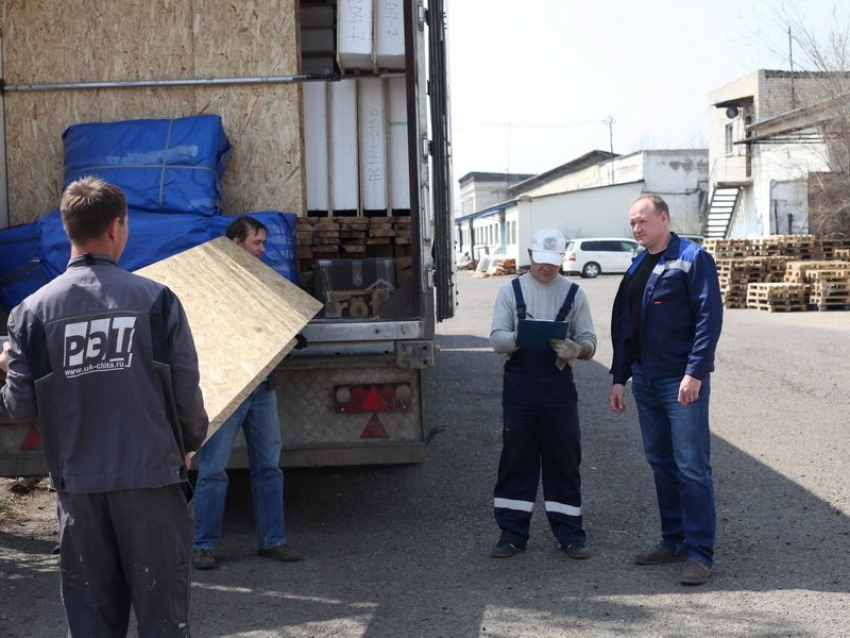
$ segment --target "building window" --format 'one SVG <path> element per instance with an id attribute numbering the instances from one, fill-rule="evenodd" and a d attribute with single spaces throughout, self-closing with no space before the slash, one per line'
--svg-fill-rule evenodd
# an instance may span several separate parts
<path id="1" fill-rule="evenodd" d="M 732 155 L 733 151 L 733 123 L 728 123 L 725 128 L 725 147 L 727 155 Z"/>

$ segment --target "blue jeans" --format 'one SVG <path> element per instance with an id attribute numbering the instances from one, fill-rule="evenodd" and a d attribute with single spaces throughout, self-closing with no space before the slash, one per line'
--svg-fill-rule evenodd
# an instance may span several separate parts
<path id="1" fill-rule="evenodd" d="M 633 368 L 632 390 L 637 404 L 646 458 L 653 470 L 661 521 L 662 538 L 661 545 L 670 550 L 704 562 L 709 566 L 713 564 L 716 523 L 715 503 L 710 454 L 709 405 L 710 393 L 710 378 L 707 374 L 703 379 L 698 399 L 689 405 L 678 404 L 678 393 L 681 377 L 656 379 L 647 377 L 636 364 Z"/>
<path id="2" fill-rule="evenodd" d="M 280 467 L 281 437 L 275 389 L 268 389 L 267 383 L 262 383 L 236 410 L 201 448 L 198 454 L 199 467 L 194 497 L 195 518 L 194 549 L 213 549 L 221 538 L 228 480 L 225 468 L 231 453 L 233 443 L 240 427 L 242 427 L 247 445 L 250 473 L 251 490 L 258 549 L 267 549 L 286 543 L 283 502 L 284 480 Z"/>

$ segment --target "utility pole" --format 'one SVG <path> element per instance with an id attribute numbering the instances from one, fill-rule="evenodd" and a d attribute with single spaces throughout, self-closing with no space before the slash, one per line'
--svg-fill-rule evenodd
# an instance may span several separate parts
<path id="1" fill-rule="evenodd" d="M 796 110 L 796 101 L 795 84 L 793 60 L 793 41 L 791 28 L 789 25 L 788 30 L 789 62 L 790 70 L 791 74 L 790 78 L 791 94 L 791 109 Z"/>
<path id="2" fill-rule="evenodd" d="M 609 126 L 609 145 L 611 156 L 609 167 L 610 182 L 613 186 L 614 180 L 614 170 L 613 163 L 614 159 L 613 140 L 613 124 L 615 121 L 611 115 L 602 121 Z"/>

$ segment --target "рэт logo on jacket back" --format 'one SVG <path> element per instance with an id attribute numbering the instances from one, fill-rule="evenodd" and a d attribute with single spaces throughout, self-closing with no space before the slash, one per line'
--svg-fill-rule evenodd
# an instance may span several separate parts
<path id="1" fill-rule="evenodd" d="M 136 316 L 113 316 L 66 324 L 64 339 L 64 369 L 66 377 L 71 377 L 92 372 L 103 372 L 120 370 L 131 367 L 132 357 L 133 337 L 136 320 Z"/>

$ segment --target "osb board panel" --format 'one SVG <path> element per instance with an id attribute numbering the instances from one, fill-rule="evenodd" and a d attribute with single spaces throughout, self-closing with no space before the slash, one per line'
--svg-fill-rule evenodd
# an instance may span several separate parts
<path id="1" fill-rule="evenodd" d="M 198 351 L 201 374 L 201 386 L 210 423 L 209 437 L 221 424 L 290 351 L 294 345 L 294 337 L 321 308 L 322 304 L 228 239 L 221 237 L 136 271 L 169 287 L 180 299 L 185 309 Z"/>
<path id="2" fill-rule="evenodd" d="M 261 210 L 278 210 L 292 212 L 301 215 L 305 207 L 305 182 L 301 132 L 300 87 L 293 85 L 256 86 L 232 87 L 217 91 L 208 90 L 198 93 L 208 99 L 203 103 L 204 111 L 221 114 L 224 121 L 225 129 L 233 147 L 228 167 L 223 180 L 224 212 L 228 214 L 241 214 Z"/>
<path id="3" fill-rule="evenodd" d="M 226 3 L 209 0 L 182 2 L 163 0 L 1 0 L 0 9 L 4 79 L 7 84 L 221 78 L 291 75 L 299 70 L 296 0 L 260 0 Z M 10 219 L 11 223 L 29 222 L 58 207 L 62 184 L 62 132 L 73 123 L 141 118 L 179 117 L 207 113 L 220 114 L 235 152 L 224 179 L 224 211 L 236 213 L 271 209 L 301 212 L 303 208 L 302 146 L 300 128 L 300 91 L 296 85 L 252 85 L 64 90 L 26 92 L 10 91 L 4 94 Z"/>

